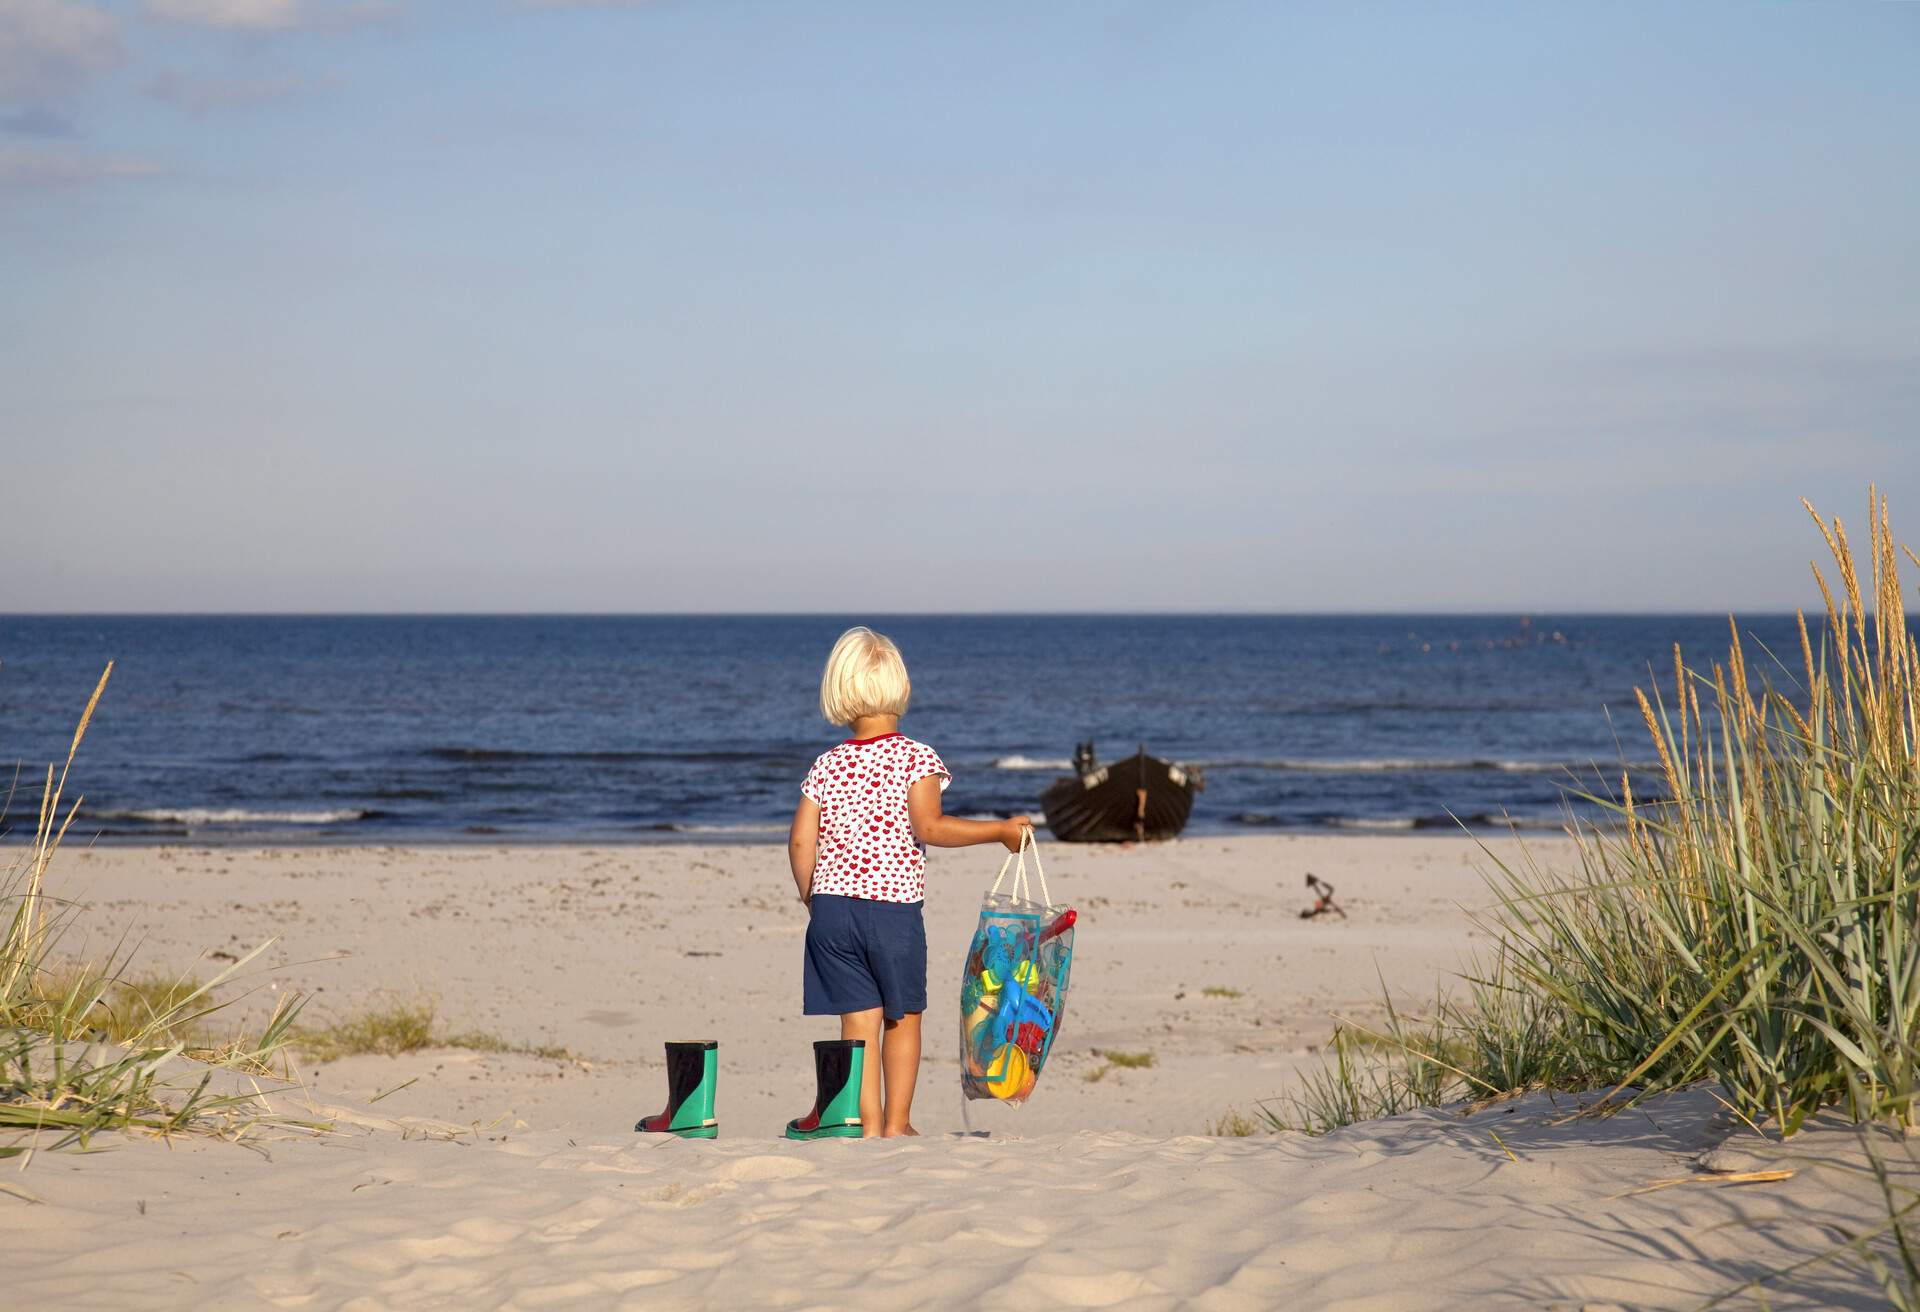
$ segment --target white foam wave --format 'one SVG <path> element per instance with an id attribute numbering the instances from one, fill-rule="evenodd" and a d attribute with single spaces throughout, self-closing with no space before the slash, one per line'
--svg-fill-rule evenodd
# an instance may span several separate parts
<path id="1" fill-rule="evenodd" d="M 762 834 L 787 832 L 788 826 L 780 824 L 693 824 L 671 823 L 661 827 L 670 832 L 692 834 Z"/>
<path id="2" fill-rule="evenodd" d="M 1536 774 L 1560 774 L 1583 769 L 1562 761 L 1474 758 L 1368 758 L 1346 759 L 1278 758 L 1274 759 L 1234 759 L 1192 762 L 1193 766 L 1204 770 L 1255 770 L 1327 774 L 1360 773 L 1464 772 L 1473 771 Z M 993 759 L 993 768 L 1011 771 L 1068 771 L 1073 765 L 1067 758 L 1037 758 L 1014 754 Z M 1647 768 L 1636 764 L 1628 768 Z"/>
<path id="3" fill-rule="evenodd" d="M 198 826 L 236 824 L 277 824 L 322 825 L 357 821 L 366 817 L 367 812 L 358 809 L 261 811 L 234 808 L 228 809 L 194 808 L 156 809 L 101 812 L 100 818 Z"/>
<path id="4" fill-rule="evenodd" d="M 1422 772 L 1490 771 L 1510 773 L 1562 773 L 1570 768 L 1565 762 L 1551 761 L 1503 760 L 1471 758 L 1443 759 L 1397 758 L 1336 759 L 1284 758 L 1268 760 L 1230 760 L 1197 762 L 1198 768 L 1213 770 L 1261 770 L 1309 773 L 1399 773 Z"/>
<path id="5" fill-rule="evenodd" d="M 1418 823 L 1414 818 L 1408 817 L 1376 818 L 1342 817 L 1332 819 L 1328 822 L 1333 828 L 1359 830 L 1403 831 L 1415 829 Z"/>

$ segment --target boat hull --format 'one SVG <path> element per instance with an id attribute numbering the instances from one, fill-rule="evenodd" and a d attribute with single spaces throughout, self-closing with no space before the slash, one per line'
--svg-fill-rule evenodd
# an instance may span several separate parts
<path id="1" fill-rule="evenodd" d="M 1189 819 L 1199 781 L 1193 772 L 1141 752 L 1081 775 L 1059 778 L 1042 793 L 1041 802 L 1050 831 L 1056 839 L 1071 842 L 1124 842 L 1163 839 L 1177 836 Z"/>

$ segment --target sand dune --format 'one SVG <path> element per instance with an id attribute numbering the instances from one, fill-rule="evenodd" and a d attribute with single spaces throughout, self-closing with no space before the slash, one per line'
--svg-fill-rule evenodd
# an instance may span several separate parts
<path id="1" fill-rule="evenodd" d="M 254 1150 L 218 1142 L 124 1142 L 97 1156 L 42 1158 L 25 1180 L 45 1202 L 9 1209 L 10 1289 L 21 1304 L 119 1308 L 223 1307 L 1042 1308 L 1684 1308 L 1817 1253 L 1873 1212 L 1870 1181 L 1805 1159 L 1859 1160 L 1850 1131 L 1816 1131 L 1792 1145 L 1793 1179 L 1754 1186 L 1691 1183 L 1634 1195 L 1628 1191 L 1689 1174 L 1731 1131 L 1709 1095 L 1689 1091 L 1612 1118 L 1554 1125 L 1572 1106 L 1540 1094 L 1466 1115 L 1433 1110 L 1311 1138 L 1151 1138 L 1119 1132 L 827 1143 L 579 1138 L 560 1131 L 442 1137 L 379 1122 L 370 1112 L 324 1138 L 269 1135 Z M 1767 1291 L 1773 1307 L 1873 1307 L 1874 1291 L 1861 1276 L 1825 1269 Z M 1741 1129 L 1737 1166 L 1781 1164 Z"/>

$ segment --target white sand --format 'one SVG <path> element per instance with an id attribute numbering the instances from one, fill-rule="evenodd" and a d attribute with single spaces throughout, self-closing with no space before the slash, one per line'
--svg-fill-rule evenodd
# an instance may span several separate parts
<path id="1" fill-rule="evenodd" d="M 1483 902 L 1474 845 L 1454 838 L 1195 840 L 1137 851 L 1049 848 L 1053 894 L 1082 909 L 1072 997 L 1055 1057 L 1030 1106 L 975 1114 L 992 1138 L 961 1137 L 952 1007 L 976 901 L 996 862 L 980 852 L 935 855 L 929 916 L 933 998 L 915 1141 L 789 1144 L 774 1136 L 811 1101 L 808 1041 L 833 1030 L 796 1014 L 802 916 L 776 848 L 321 850 L 270 853 L 106 850 L 64 856 L 58 891 L 85 895 L 95 942 L 129 925 L 145 932 L 142 960 L 188 968 L 201 948 L 237 949 L 279 931 L 265 984 L 314 990 L 323 1013 L 391 994 L 437 996 L 447 1030 L 487 1029 L 519 1044 L 565 1044 L 581 1062 L 437 1049 L 400 1058 L 354 1058 L 308 1072 L 319 1103 L 343 1128 L 322 1138 L 277 1131 L 249 1148 L 211 1141 L 119 1141 L 97 1155 L 42 1155 L 10 1181 L 45 1200 L 38 1206 L 0 1198 L 12 1299 L 86 1307 L 949 1307 L 1683 1307 L 1821 1250 L 1878 1214 L 1870 1180 L 1824 1167 L 1769 1185 L 1690 1184 L 1619 1198 L 1655 1180 L 1687 1176 L 1737 1129 L 1705 1092 L 1688 1092 L 1615 1117 L 1553 1125 L 1573 1104 L 1537 1096 L 1467 1115 L 1435 1110 L 1320 1137 L 1199 1138 L 1213 1117 L 1279 1091 L 1340 1014 L 1375 1016 L 1378 979 L 1424 996 L 1473 943 L 1457 902 Z M 718 1038 L 722 1139 L 707 1144 L 634 1137 L 631 1122 L 663 1101 L 661 1040 Z M 1874 1306 L 1865 1277 L 1829 1266 L 1769 1295 L 1773 1306 Z M 1335 882 L 1351 920 L 1302 923 L 1307 869 Z M 1154 1052 L 1158 1064 L 1087 1081 L 1100 1048 Z M 1792 1142 L 1794 1153 L 1845 1158 L 1852 1136 L 1828 1129 Z M 1715 1161 L 1744 1169 L 1767 1164 L 1723 1147 Z M 427 1135 L 414 1117 L 470 1127 Z M 353 1105 L 418 1076 L 371 1110 Z"/>

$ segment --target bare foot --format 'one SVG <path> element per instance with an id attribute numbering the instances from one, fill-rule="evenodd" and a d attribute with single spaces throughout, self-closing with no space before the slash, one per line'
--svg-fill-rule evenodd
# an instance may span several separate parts
<path id="1" fill-rule="evenodd" d="M 917 1130 L 910 1124 L 902 1129 L 885 1131 L 883 1137 L 920 1137 Z"/>

